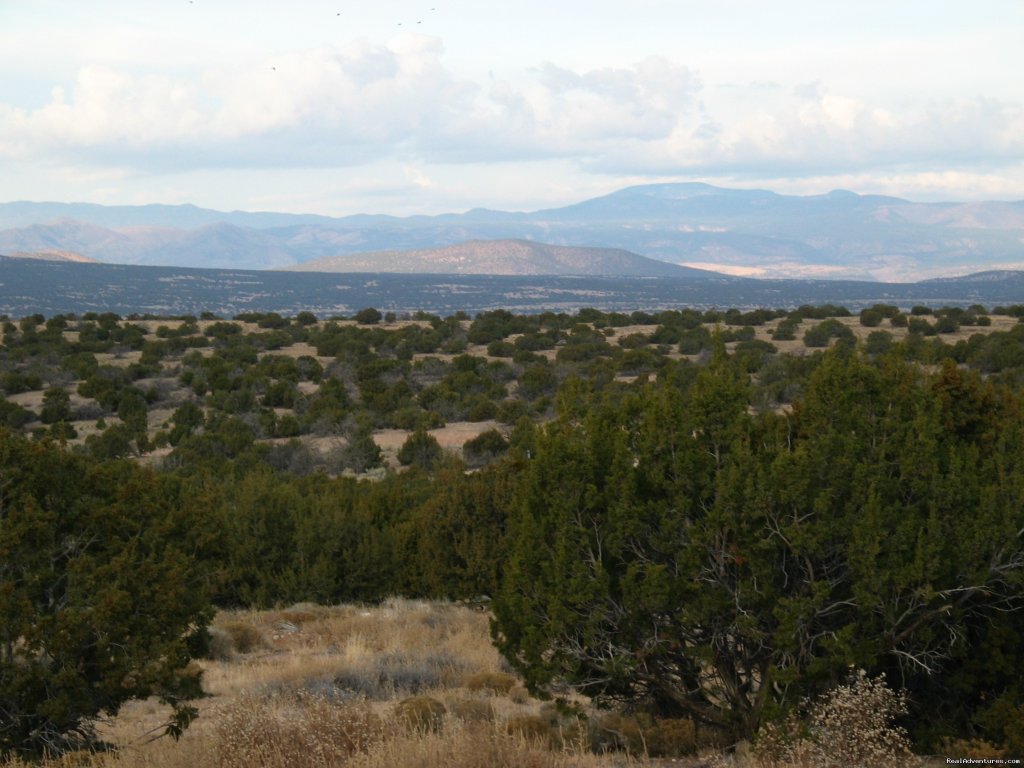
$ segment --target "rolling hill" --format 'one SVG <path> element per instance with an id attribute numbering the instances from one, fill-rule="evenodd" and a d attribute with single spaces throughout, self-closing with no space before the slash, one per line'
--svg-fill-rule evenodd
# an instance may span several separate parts
<path id="1" fill-rule="evenodd" d="M 289 271 L 419 273 L 514 275 L 570 275 L 656 277 L 681 277 L 705 271 L 675 265 L 641 256 L 625 250 L 574 246 L 558 246 L 524 240 L 475 240 L 444 247 L 403 251 L 385 251 L 321 258 L 288 268 Z"/>
<path id="2" fill-rule="evenodd" d="M 739 275 L 773 278 L 834 278 L 889 281 L 908 281 L 1024 266 L 1024 202 L 918 203 L 897 198 L 840 191 L 810 196 L 783 195 L 764 190 L 725 189 L 695 182 L 635 186 L 565 207 L 527 212 L 508 212 L 479 209 L 442 215 L 401 217 L 363 214 L 345 217 L 249 212 L 217 212 L 190 206 L 120 206 L 24 202 L 0 204 L 0 253 L 66 250 L 107 263 L 238 269 L 277 269 L 325 258 L 371 253 L 440 249 L 474 240 L 516 240 L 560 246 L 619 249 L 654 260 Z"/>

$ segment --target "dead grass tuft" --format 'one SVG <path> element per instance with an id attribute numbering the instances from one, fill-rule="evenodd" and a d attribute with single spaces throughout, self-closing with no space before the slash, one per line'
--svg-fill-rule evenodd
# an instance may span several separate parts
<path id="1" fill-rule="evenodd" d="M 474 674 L 467 678 L 464 685 L 471 691 L 485 691 L 497 695 L 507 695 L 517 682 L 516 678 L 511 675 L 502 672 L 482 671 Z"/>
<path id="2" fill-rule="evenodd" d="M 395 719 L 407 730 L 425 732 L 439 732 L 443 726 L 447 713 L 447 709 L 443 703 L 437 699 L 427 696 L 417 696 L 404 699 L 395 706 Z"/>
<path id="3" fill-rule="evenodd" d="M 355 753 L 365 751 L 385 738 L 386 730 L 380 718 L 361 702 L 339 704 L 316 693 L 306 691 L 293 695 L 262 695 L 244 694 L 223 712 L 216 725 L 214 748 L 220 768 L 249 768 L 254 765 L 269 768 L 301 768 L 340 764 Z"/>
<path id="4" fill-rule="evenodd" d="M 465 698 L 457 697 L 448 699 L 447 707 L 451 716 L 459 720 L 470 723 L 493 722 L 496 717 L 494 705 L 488 700 L 473 698 Z"/>
<path id="5" fill-rule="evenodd" d="M 258 628 L 247 622 L 241 621 L 229 621 L 219 625 L 214 625 L 214 630 L 221 630 L 230 640 L 231 646 L 236 653 L 247 654 L 266 647 L 266 643 L 263 634 Z"/>
<path id="6" fill-rule="evenodd" d="M 399 766 L 422 768 L 602 768 L 610 768 L 610 764 L 601 758 L 581 753 L 551 751 L 547 746 L 504 731 L 488 723 L 468 724 L 455 722 L 442 733 L 409 733 L 387 740 L 365 754 L 356 756 L 350 763 L 354 768 L 395 768 Z"/>

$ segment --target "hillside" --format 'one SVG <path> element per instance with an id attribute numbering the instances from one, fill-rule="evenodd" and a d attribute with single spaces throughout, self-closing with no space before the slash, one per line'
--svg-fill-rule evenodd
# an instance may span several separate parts
<path id="1" fill-rule="evenodd" d="M 32 259 L 37 260 L 82 263 L 98 263 L 96 260 L 71 251 L 40 249 L 40 250 L 28 252 L 12 252 L 5 255 L 13 258 Z"/>
<path id="2" fill-rule="evenodd" d="M 337 256 L 318 259 L 290 267 L 291 271 L 420 273 L 515 275 L 572 275 L 649 277 L 662 276 L 681 277 L 696 274 L 710 276 L 705 271 L 691 269 L 648 258 L 620 249 L 594 248 L 571 246 L 558 246 L 524 240 L 475 240 L 443 247 L 405 251 L 385 251 Z"/>

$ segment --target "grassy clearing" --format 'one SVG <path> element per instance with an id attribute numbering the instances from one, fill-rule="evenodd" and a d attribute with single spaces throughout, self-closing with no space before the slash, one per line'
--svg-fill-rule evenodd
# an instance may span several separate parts
<path id="1" fill-rule="evenodd" d="M 208 697 L 198 702 L 201 716 L 177 743 L 164 738 L 151 741 L 167 714 L 155 701 L 133 702 L 103 728 L 103 738 L 122 747 L 116 752 L 74 755 L 48 764 L 112 768 L 157 768 L 355 766 L 378 768 L 462 766 L 593 767 L 625 764 L 586 752 L 585 744 L 550 738 L 555 731 L 548 724 L 540 735 L 510 728 L 508 723 L 539 716 L 542 704 L 525 695 L 490 643 L 487 614 L 451 604 L 392 599 L 377 607 L 296 605 L 284 610 L 221 612 L 213 623 L 213 658 L 201 662 Z"/>
<path id="2" fill-rule="evenodd" d="M 297 605 L 282 610 L 221 612 L 214 620 L 212 658 L 202 661 L 207 697 L 199 702 L 200 717 L 178 742 L 155 738 L 167 714 L 155 701 L 133 701 L 103 727 L 102 736 L 120 749 L 103 753 L 80 753 L 44 763 L 44 768 L 309 768 L 329 766 L 360 768 L 619 768 L 649 766 L 744 768 L 823 768 L 834 763 L 806 749 L 758 753 L 744 746 L 730 753 L 692 722 L 593 710 L 577 699 L 582 718 L 530 697 L 490 643 L 487 614 L 454 604 L 392 599 L 377 607 Z M 897 763 L 908 767 L 919 763 L 905 753 Z M 23 768 L 17 761 L 0 764 L 4 768 Z"/>

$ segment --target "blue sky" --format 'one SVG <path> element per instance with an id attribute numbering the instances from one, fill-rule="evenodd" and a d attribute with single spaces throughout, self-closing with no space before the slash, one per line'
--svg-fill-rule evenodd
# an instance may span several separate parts
<path id="1" fill-rule="evenodd" d="M 1024 4 L 1018 0 L 959 2 L 750 2 L 519 0 L 515 2 L 232 0 L 114 1 L 0 0 L 0 200 L 90 201 L 107 204 L 192 203 L 211 208 L 325 213 L 434 213 L 480 207 L 524 210 L 560 205 L 636 183 L 689 180 L 804 194 L 840 188 L 926 200 L 1024 199 Z"/>

